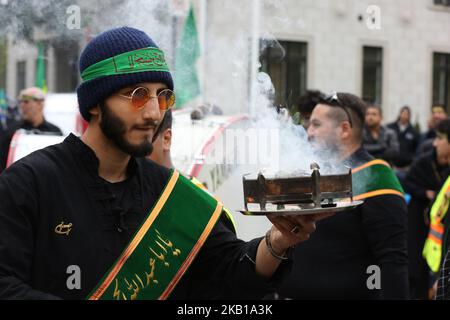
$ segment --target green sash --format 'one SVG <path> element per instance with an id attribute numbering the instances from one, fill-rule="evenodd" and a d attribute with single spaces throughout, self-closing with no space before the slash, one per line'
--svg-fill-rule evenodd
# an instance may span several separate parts
<path id="1" fill-rule="evenodd" d="M 392 169 L 390 168 L 389 164 L 382 160 L 377 159 L 366 163 L 352 170 L 353 200 L 360 200 L 376 196 L 388 194 L 399 195 L 397 196 L 404 197 L 404 191 Z"/>
<path id="2" fill-rule="evenodd" d="M 103 300 L 166 299 L 173 290 L 192 262 L 206 240 L 219 218 L 222 211 L 222 204 L 198 188 L 192 183 L 174 170 L 162 194 L 149 214 L 126 248 L 100 282 L 88 296 L 89 300 Z"/>

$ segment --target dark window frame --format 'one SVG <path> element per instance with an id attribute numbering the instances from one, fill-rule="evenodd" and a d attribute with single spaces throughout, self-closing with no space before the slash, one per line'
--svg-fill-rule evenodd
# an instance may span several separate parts
<path id="1" fill-rule="evenodd" d="M 27 61 L 25 60 L 20 60 L 16 61 L 16 96 L 19 96 L 20 91 L 26 88 L 26 83 L 27 65 Z"/>
<path id="2" fill-rule="evenodd" d="M 438 52 L 433 52 L 433 80 L 432 103 L 433 105 L 440 104 L 444 105 L 448 111 L 450 108 L 450 53 Z"/>
<path id="3" fill-rule="evenodd" d="M 434 0 L 434 5 L 439 6 L 441 6 L 450 7 L 450 0 Z"/>
<path id="4" fill-rule="evenodd" d="M 270 75 L 275 88 L 274 104 L 278 105 L 287 106 L 290 110 L 297 102 L 299 97 L 306 93 L 308 79 L 308 42 L 304 41 L 299 41 L 283 40 L 273 41 L 261 39 L 260 44 L 260 60 L 261 66 L 260 71 L 265 72 Z"/>
<path id="5" fill-rule="evenodd" d="M 363 99 L 370 103 L 381 105 L 383 100 L 383 73 L 384 51 L 384 47 L 372 46 L 367 46 L 362 47 L 362 95 Z"/>

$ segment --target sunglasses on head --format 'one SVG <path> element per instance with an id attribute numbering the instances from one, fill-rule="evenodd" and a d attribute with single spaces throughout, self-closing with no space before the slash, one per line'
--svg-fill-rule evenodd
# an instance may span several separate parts
<path id="1" fill-rule="evenodd" d="M 152 98 L 157 98 L 158 100 L 159 110 L 164 111 L 170 109 L 175 103 L 175 95 L 173 91 L 169 89 L 164 89 L 159 92 L 156 96 L 151 96 L 148 88 L 144 87 L 138 87 L 132 91 L 130 95 L 120 94 L 116 94 L 119 96 L 125 98 L 130 99 L 132 104 L 137 110 L 142 109 L 147 102 Z"/>
<path id="2" fill-rule="evenodd" d="M 332 94 L 324 99 L 326 103 L 330 106 L 334 107 L 338 107 L 342 109 L 343 109 L 347 116 L 348 121 L 350 125 L 350 127 L 353 127 L 353 124 L 352 119 L 350 113 L 347 108 L 340 100 L 337 93 L 335 92 L 332 93 Z"/>

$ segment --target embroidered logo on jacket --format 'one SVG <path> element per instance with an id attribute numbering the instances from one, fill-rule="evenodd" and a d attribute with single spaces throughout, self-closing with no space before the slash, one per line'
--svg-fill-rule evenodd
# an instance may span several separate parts
<path id="1" fill-rule="evenodd" d="M 66 224 L 65 225 L 63 220 L 60 224 L 55 227 L 55 230 L 54 228 L 55 233 L 63 235 L 63 234 L 68 235 L 72 229 L 72 223 Z"/>

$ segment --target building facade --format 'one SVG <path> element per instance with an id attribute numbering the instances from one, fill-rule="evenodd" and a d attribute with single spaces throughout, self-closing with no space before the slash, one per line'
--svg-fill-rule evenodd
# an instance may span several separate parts
<path id="1" fill-rule="evenodd" d="M 410 105 L 413 111 L 413 120 L 425 128 L 432 103 L 443 103 L 450 109 L 450 2 L 446 0 L 400 0 L 396 1 L 382 0 L 283 0 L 277 1 L 261 0 L 259 17 L 258 32 L 261 45 L 260 58 L 261 70 L 268 72 L 275 86 L 277 103 L 292 105 L 305 89 L 318 89 L 325 92 L 340 91 L 354 93 L 382 106 L 385 121 L 391 121 L 396 118 L 399 110 L 403 105 Z M 248 108 L 244 98 L 250 93 L 248 76 L 249 64 L 248 59 L 251 55 L 249 42 L 252 37 L 252 1 L 246 1 L 246 7 L 236 1 L 227 1 L 226 7 L 221 0 L 208 1 L 206 59 L 208 78 L 205 83 L 207 98 L 218 104 L 225 102 L 242 112 Z M 228 90 L 222 89 L 224 83 L 231 83 Z"/>
<path id="2" fill-rule="evenodd" d="M 229 113 L 257 112 L 259 90 L 253 90 L 256 86 L 256 70 L 269 73 L 275 88 L 274 103 L 292 106 L 306 89 L 319 89 L 326 93 L 341 91 L 354 93 L 383 107 L 385 121 L 393 121 L 402 105 L 409 105 L 413 111 L 413 120 L 425 128 L 432 103 L 443 103 L 450 109 L 450 0 L 274 0 L 193 0 L 198 32 L 203 53 L 196 67 L 202 84 L 203 100 L 220 106 Z M 61 47 L 49 43 L 46 50 L 47 66 L 47 85 L 50 92 L 69 92 L 74 90 L 79 81 L 76 68 L 79 53 L 86 42 L 84 38 L 78 43 L 66 44 Z M 17 42 L 9 36 L 7 54 L 6 90 L 9 97 L 15 97 L 22 88 L 34 84 L 37 50 L 33 45 Z M 177 31 L 162 38 L 161 46 L 169 51 L 171 65 L 173 70 L 174 46 L 182 32 L 182 22 L 169 18 L 165 21 Z M 140 20 L 139 26 L 151 34 L 155 34 L 155 28 Z M 170 33 L 170 28 L 164 28 L 163 33 Z M 166 15 L 173 15 L 169 6 Z"/>

